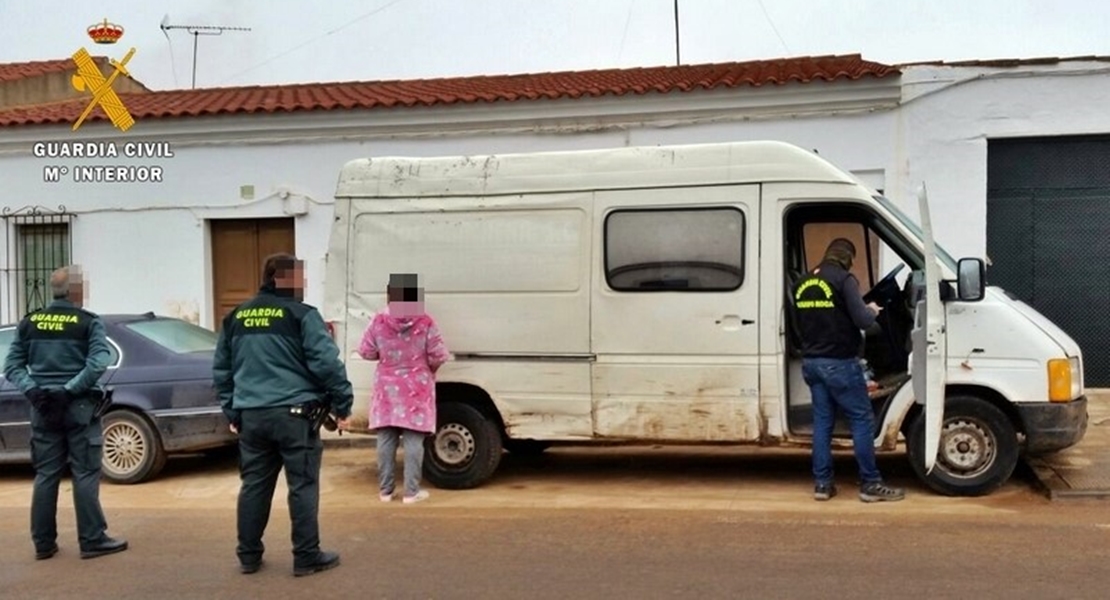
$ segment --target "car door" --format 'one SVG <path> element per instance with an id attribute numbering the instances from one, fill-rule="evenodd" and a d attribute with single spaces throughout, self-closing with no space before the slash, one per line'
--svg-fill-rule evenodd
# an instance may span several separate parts
<path id="1" fill-rule="evenodd" d="M 30 403 L 20 391 L 0 373 L 0 435 L 5 453 L 29 458 L 31 435 L 31 410 Z M 110 357 L 107 370 L 100 380 L 101 386 L 113 375 L 120 363 L 120 353 L 114 340 L 108 336 Z M 6 360 L 8 350 L 15 337 L 15 327 L 0 329 L 0 365 Z"/>
<path id="2" fill-rule="evenodd" d="M 758 185 L 600 191 L 595 196 L 594 288 L 591 310 L 591 348 L 597 359 L 592 368 L 593 419 L 595 435 L 602 437 L 683 441 L 753 441 L 760 437 L 758 326 L 759 314 Z"/>
<path id="3" fill-rule="evenodd" d="M 0 442 L 6 454 L 29 452 L 30 444 L 30 405 L 24 395 L 0 373 Z M 15 337 L 15 327 L 0 328 L 0 366 L 6 360 L 9 348 Z"/>

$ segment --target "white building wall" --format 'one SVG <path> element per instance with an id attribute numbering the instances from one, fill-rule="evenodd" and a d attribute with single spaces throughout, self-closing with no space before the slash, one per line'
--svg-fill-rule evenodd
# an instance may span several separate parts
<path id="1" fill-rule="evenodd" d="M 821 87 L 817 84 L 745 92 L 613 98 L 337 114 L 255 115 L 147 121 L 132 129 L 153 140 L 171 139 L 173 158 L 48 159 L 29 155 L 33 140 L 126 139 L 103 123 L 86 125 L 77 136 L 66 127 L 36 126 L 7 129 L 0 145 L 0 204 L 13 210 L 26 205 L 61 206 L 78 215 L 72 226 L 74 260 L 84 265 L 91 279 L 90 308 L 99 312 L 156 311 L 212 325 L 212 293 L 207 219 L 296 216 L 297 253 L 308 264 L 307 302 L 319 306 L 323 298 L 324 263 L 332 217 L 332 197 L 341 165 L 352 159 L 370 156 L 479 154 L 762 139 L 784 140 L 815 151 L 884 192 L 913 216 L 917 214 L 914 190 L 924 180 L 928 185 L 938 241 L 956 256 L 984 256 L 986 244 L 986 151 L 988 138 L 1110 132 L 1110 115 L 1103 100 L 1110 97 L 1107 63 L 1068 62 L 1057 65 L 1001 69 L 916 66 L 903 69 L 900 108 L 890 108 L 879 85 L 857 82 Z M 164 168 L 164 183 L 75 183 L 67 176 L 57 183 L 43 182 L 43 167 L 53 164 L 154 164 Z M 243 185 L 254 186 L 254 200 L 239 197 Z M 8 261 L 0 248 L 0 265 Z"/>
<path id="2" fill-rule="evenodd" d="M 956 257 L 967 256 L 986 257 L 987 139 L 1000 138 L 1110 133 L 1110 111 L 1106 111 L 1106 99 L 1110 98 L 1110 62 L 1076 62 L 1047 66 L 1004 68 L 920 66 L 903 69 L 903 100 L 896 129 L 900 158 L 892 162 L 890 198 L 898 200 L 912 217 L 918 214 L 913 194 L 920 181 L 926 181 L 937 241 Z"/>
<path id="3" fill-rule="evenodd" d="M 33 203 L 53 209 L 61 205 L 78 216 L 71 226 L 74 261 L 82 264 L 91 280 L 89 308 L 101 313 L 154 311 L 213 326 L 210 246 L 207 219 L 296 216 L 296 251 L 308 267 L 306 301 L 318 307 L 323 301 L 324 263 L 332 219 L 332 198 L 340 168 L 348 160 L 369 156 L 478 154 L 597 148 L 641 144 L 663 144 L 763 138 L 784 139 L 813 149 L 867 178 L 872 185 L 880 186 L 890 148 L 890 112 L 848 118 L 820 117 L 752 122 L 720 122 L 683 126 L 591 127 L 592 131 L 520 132 L 302 143 L 193 145 L 171 144 L 174 157 L 131 160 L 123 157 L 94 159 L 39 158 L 22 153 L 0 156 L 5 183 L 0 200 L 13 208 Z M 56 183 L 43 183 L 44 166 L 77 164 L 160 165 L 165 176 L 162 183 L 74 183 L 69 174 Z M 254 185 L 254 200 L 240 199 L 240 186 Z"/>

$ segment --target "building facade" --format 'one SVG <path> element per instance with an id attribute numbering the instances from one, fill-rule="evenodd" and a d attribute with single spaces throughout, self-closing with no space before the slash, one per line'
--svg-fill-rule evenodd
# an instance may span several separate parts
<path id="1" fill-rule="evenodd" d="M 1094 294 L 1100 285 L 1092 267 L 1110 256 L 1093 223 L 1110 223 L 1109 169 L 1067 170 L 1073 164 L 1110 166 L 1110 119 L 1099 100 L 1110 96 L 1110 62 L 1098 57 L 1062 60 L 881 65 L 853 55 L 706 65 L 427 80 L 120 93 L 137 123 L 124 134 L 99 114 L 75 132 L 71 129 L 86 100 L 0 108 L 0 195 L 4 244 L 0 251 L 0 320 L 11 321 L 36 302 L 36 282 L 56 263 L 81 263 L 90 277 L 90 307 L 100 312 L 153 312 L 181 317 L 215 329 L 223 312 L 256 291 L 261 257 L 278 250 L 295 251 L 308 267 L 307 302 L 320 305 L 336 180 L 342 164 L 357 157 L 462 155 L 764 139 L 784 140 L 818 152 L 917 215 L 913 191 L 927 182 L 938 242 L 956 256 L 985 256 L 993 263 L 989 276 L 1065 326 L 1090 355 L 1107 342 L 1081 331 L 1085 314 L 1046 289 L 1064 278 L 1071 293 Z M 1088 383 L 1110 382 L 1110 363 L 1090 362 Z M 1059 264 L 1066 257 L 1081 258 L 1091 273 Z M 1035 209 L 1053 211 L 1055 226 L 1030 216 Z M 1087 233 L 1065 234 L 1069 222 Z"/>

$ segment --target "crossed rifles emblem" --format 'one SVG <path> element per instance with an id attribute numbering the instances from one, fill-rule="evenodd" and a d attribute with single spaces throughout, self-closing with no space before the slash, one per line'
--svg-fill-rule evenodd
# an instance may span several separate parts
<path id="1" fill-rule="evenodd" d="M 89 91 L 92 95 L 92 99 L 72 128 L 75 132 L 96 106 L 100 106 L 110 119 L 113 125 L 122 131 L 127 131 L 135 122 L 131 115 L 111 86 L 119 74 L 130 75 L 125 66 L 136 51 L 132 47 L 121 61 L 109 60 L 115 71 L 106 79 L 86 50 L 82 47 L 72 57 L 78 68 L 78 73 L 73 75 L 71 81 L 73 86 L 79 91 Z"/>

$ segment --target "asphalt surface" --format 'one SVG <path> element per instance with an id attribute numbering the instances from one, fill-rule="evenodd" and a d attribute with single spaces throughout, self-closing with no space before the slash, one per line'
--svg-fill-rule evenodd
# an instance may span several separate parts
<path id="1" fill-rule="evenodd" d="M 280 484 L 267 536 L 266 566 L 256 575 L 239 575 L 234 556 L 237 479 L 234 457 L 173 460 L 159 480 L 139 486 L 103 485 L 101 494 L 112 532 L 130 540 L 130 551 L 92 560 L 78 559 L 68 482 L 64 483 L 59 515 L 61 553 L 49 561 L 35 561 L 27 530 L 31 470 L 7 467 L 0 471 L 0 592 L 2 598 L 630 598 L 898 598 L 1107 598 L 1110 585 L 1110 505 L 1098 500 L 1051 502 L 1035 489 L 1027 472 L 987 498 L 944 498 L 917 486 L 902 455 L 884 455 L 880 463 L 891 482 L 910 488 L 902 503 L 864 505 L 852 494 L 854 471 L 850 453 L 837 458 L 841 495 L 826 504 L 809 499 L 808 455 L 804 452 L 762 453 L 707 449 L 635 448 L 595 450 L 558 449 L 533 460 L 508 456 L 494 481 L 474 491 L 432 490 L 432 498 L 419 506 L 377 502 L 372 449 L 329 449 L 325 456 L 321 518 L 323 546 L 341 552 L 342 566 L 304 579 L 292 577 L 288 519 Z"/>

